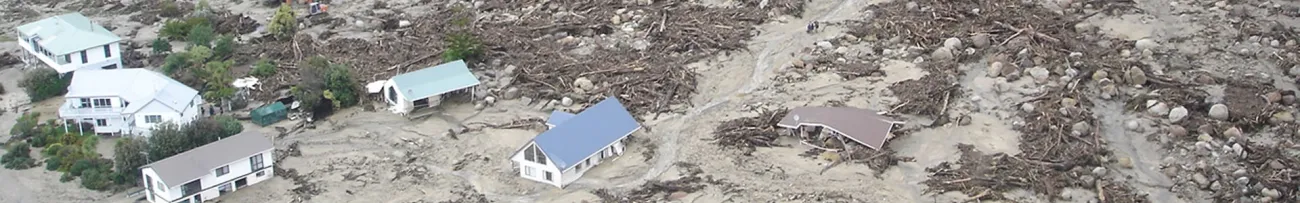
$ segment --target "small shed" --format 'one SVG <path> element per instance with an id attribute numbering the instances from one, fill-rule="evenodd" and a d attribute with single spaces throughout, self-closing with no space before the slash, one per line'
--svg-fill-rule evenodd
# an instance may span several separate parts
<path id="1" fill-rule="evenodd" d="M 480 80 L 470 71 L 466 63 L 462 60 L 458 60 L 447 63 L 397 75 L 385 82 L 383 86 L 382 92 L 386 102 L 391 106 L 390 111 L 401 114 L 406 114 L 418 109 L 435 106 L 440 103 L 442 95 L 453 92 L 470 90 L 480 84 Z"/>
<path id="2" fill-rule="evenodd" d="M 277 122 L 283 120 L 287 118 L 287 107 L 283 103 L 279 102 L 274 102 L 274 103 L 263 106 L 253 110 L 250 114 L 251 119 L 253 123 L 262 126 L 266 126 Z"/>

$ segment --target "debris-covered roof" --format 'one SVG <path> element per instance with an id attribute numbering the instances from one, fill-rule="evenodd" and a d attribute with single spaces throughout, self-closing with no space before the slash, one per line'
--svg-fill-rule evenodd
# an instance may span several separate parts
<path id="1" fill-rule="evenodd" d="M 274 149 L 271 141 L 261 133 L 257 133 L 250 130 L 247 130 L 239 134 L 234 135 L 146 165 L 141 168 L 151 168 L 158 174 L 159 178 L 168 188 L 184 184 L 188 182 L 202 177 L 213 172 L 217 168 L 241 160 L 248 160 L 250 156 Z"/>
<path id="2" fill-rule="evenodd" d="M 575 165 L 616 141 L 629 135 L 641 127 L 619 100 L 612 96 L 563 121 L 553 128 L 536 136 L 533 140 L 560 170 L 565 170 Z"/>
<path id="3" fill-rule="evenodd" d="M 462 60 L 455 61 L 394 76 L 392 80 L 397 88 L 405 97 L 406 101 L 412 101 L 474 86 L 480 84 L 480 80 L 470 71 L 466 63 Z"/>
<path id="4" fill-rule="evenodd" d="M 846 136 L 852 140 L 877 150 L 882 149 L 885 143 L 889 138 L 893 125 L 901 122 L 882 116 L 876 112 L 864 109 L 847 107 L 799 107 L 792 110 L 776 125 L 787 128 L 797 128 L 797 126 L 823 126 L 828 129 Z"/>
<path id="5" fill-rule="evenodd" d="M 126 113 L 133 113 L 151 102 L 158 102 L 176 111 L 181 111 L 187 108 L 192 100 L 198 96 L 198 91 L 158 72 L 140 68 L 125 68 L 123 69 L 95 70 L 88 69 L 74 73 L 65 97 L 71 98 L 84 97 L 106 97 L 117 96 L 130 103 L 122 112 Z"/>
<path id="6" fill-rule="evenodd" d="M 41 38 L 39 44 L 51 53 L 55 55 L 63 55 L 116 42 L 121 41 L 120 37 L 101 26 L 95 23 L 85 16 L 77 12 L 73 12 L 43 19 L 18 26 L 17 30 L 25 36 L 37 36 Z"/>

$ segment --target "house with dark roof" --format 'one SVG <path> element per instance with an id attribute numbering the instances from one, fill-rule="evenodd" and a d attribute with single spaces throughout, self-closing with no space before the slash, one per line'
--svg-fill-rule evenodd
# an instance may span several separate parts
<path id="1" fill-rule="evenodd" d="M 538 135 L 514 153 L 511 159 L 519 168 L 521 177 L 562 188 L 580 178 L 588 171 L 604 161 L 623 154 L 627 137 L 642 127 L 617 98 L 612 96 L 576 114 L 559 111 L 553 112 L 546 122 L 550 129 Z"/>
<path id="2" fill-rule="evenodd" d="M 247 131 L 157 161 L 141 167 L 146 199 L 153 203 L 199 203 L 269 179 L 273 176 L 273 154 L 274 148 L 271 141 L 264 134 Z"/>
<path id="3" fill-rule="evenodd" d="M 19 46 L 30 54 L 23 55 L 23 61 L 27 63 L 38 61 L 45 64 L 60 73 L 66 73 L 81 69 L 116 69 L 122 65 L 121 58 L 120 37 L 81 14 L 73 12 L 50 17 L 15 27 Z"/>
<path id="4" fill-rule="evenodd" d="M 795 134 L 802 135 L 810 131 L 814 134 L 821 135 L 823 129 L 829 130 L 830 136 L 843 137 L 876 150 L 882 149 L 887 141 L 893 137 L 892 130 L 894 125 L 905 123 L 881 115 L 877 112 L 864 109 L 848 107 L 800 107 L 792 109 L 776 126 L 789 129 Z"/>
<path id="5" fill-rule="evenodd" d="M 385 100 L 390 106 L 389 111 L 404 115 L 416 110 L 438 105 L 441 101 L 443 95 L 452 92 L 470 90 L 480 84 L 480 80 L 470 71 L 463 59 L 397 75 L 383 83 L 381 91 Z"/>

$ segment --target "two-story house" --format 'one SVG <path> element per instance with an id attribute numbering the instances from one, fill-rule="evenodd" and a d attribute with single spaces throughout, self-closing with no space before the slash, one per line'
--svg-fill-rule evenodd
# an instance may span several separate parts
<path id="1" fill-rule="evenodd" d="M 145 69 L 129 68 L 127 69 L 99 70 L 83 70 L 74 74 L 63 104 L 59 109 L 59 117 L 69 123 L 89 123 L 94 125 L 94 133 L 116 135 L 128 134 L 149 135 L 149 131 L 156 125 L 168 121 L 178 124 L 191 122 L 200 116 L 200 107 L 204 102 L 197 91 L 160 73 Z"/>
<path id="2" fill-rule="evenodd" d="M 24 57 L 24 62 L 32 63 L 34 59 L 39 61 L 54 69 L 61 74 L 83 69 L 115 69 L 121 66 L 121 49 L 119 43 L 122 39 L 114 33 L 95 23 L 80 13 L 68 13 L 17 26 L 18 44 L 30 54 Z"/>
<path id="3" fill-rule="evenodd" d="M 246 131 L 149 164 L 141 167 L 146 199 L 153 203 L 197 203 L 212 199 L 247 186 L 269 179 L 273 176 L 273 144 L 264 134 Z"/>

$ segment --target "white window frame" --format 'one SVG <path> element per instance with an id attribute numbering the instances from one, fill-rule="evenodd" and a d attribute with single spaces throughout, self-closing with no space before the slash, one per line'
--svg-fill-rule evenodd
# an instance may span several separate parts
<path id="1" fill-rule="evenodd" d="M 92 107 L 95 108 L 111 108 L 112 106 L 111 99 L 105 98 L 95 98 L 97 99 L 92 99 Z M 99 104 L 102 100 L 103 104 Z"/>
<path id="2" fill-rule="evenodd" d="M 524 166 L 524 175 L 527 177 L 535 177 L 535 172 L 533 167 L 529 166 Z"/>
<path id="3" fill-rule="evenodd" d="M 107 120 L 105 119 L 95 119 L 95 126 L 98 127 L 103 127 L 107 126 Z"/>
<path id="4" fill-rule="evenodd" d="M 261 168 L 265 165 L 263 157 L 261 153 L 249 157 L 251 170 L 257 170 Z"/>
<path id="5" fill-rule="evenodd" d="M 145 115 L 144 117 L 145 123 L 152 124 L 158 123 L 162 122 L 162 118 L 161 115 Z"/>

